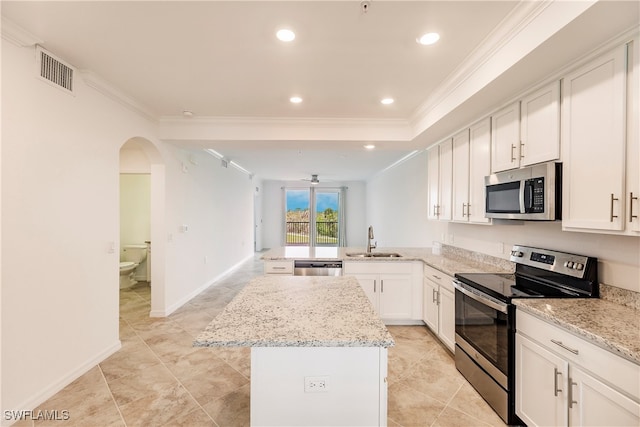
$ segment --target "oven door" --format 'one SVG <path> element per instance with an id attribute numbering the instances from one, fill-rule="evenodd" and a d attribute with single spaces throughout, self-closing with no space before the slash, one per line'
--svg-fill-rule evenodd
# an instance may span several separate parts
<path id="1" fill-rule="evenodd" d="M 455 323 L 456 343 L 460 348 L 498 383 L 506 390 L 509 390 L 508 374 L 509 368 L 509 338 L 511 327 L 508 310 L 508 305 L 458 281 L 454 281 L 455 291 L 455 307 L 456 319 Z"/>

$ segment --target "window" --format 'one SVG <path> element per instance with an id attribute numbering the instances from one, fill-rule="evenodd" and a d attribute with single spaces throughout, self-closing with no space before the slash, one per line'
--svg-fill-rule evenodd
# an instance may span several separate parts
<path id="1" fill-rule="evenodd" d="M 320 188 L 312 187 L 303 189 L 284 189 L 285 195 L 285 234 L 284 241 L 286 246 L 344 246 L 344 226 L 343 216 L 341 210 L 344 189 L 334 188 Z"/>

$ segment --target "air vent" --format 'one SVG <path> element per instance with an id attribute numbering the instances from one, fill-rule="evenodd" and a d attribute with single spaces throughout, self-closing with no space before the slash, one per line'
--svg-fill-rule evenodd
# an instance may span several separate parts
<path id="1" fill-rule="evenodd" d="M 65 63 L 40 47 L 37 47 L 37 56 L 39 68 L 39 76 L 44 80 L 55 86 L 68 92 L 73 94 L 73 86 L 74 68 Z"/>

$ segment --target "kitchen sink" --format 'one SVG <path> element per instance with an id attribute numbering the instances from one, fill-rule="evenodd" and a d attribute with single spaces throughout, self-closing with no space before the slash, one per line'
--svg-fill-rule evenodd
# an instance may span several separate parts
<path id="1" fill-rule="evenodd" d="M 349 257 L 372 258 L 398 258 L 403 256 L 397 253 L 385 253 L 381 252 L 369 253 L 363 252 L 359 252 L 357 253 L 349 253 L 345 254 Z"/>

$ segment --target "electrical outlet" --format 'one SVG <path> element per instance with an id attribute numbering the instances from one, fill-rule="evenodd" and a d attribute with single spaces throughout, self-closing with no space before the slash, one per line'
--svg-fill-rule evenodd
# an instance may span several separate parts
<path id="1" fill-rule="evenodd" d="M 304 377 L 304 389 L 305 393 L 324 392 L 329 392 L 329 376 L 311 376 L 309 377 Z"/>

